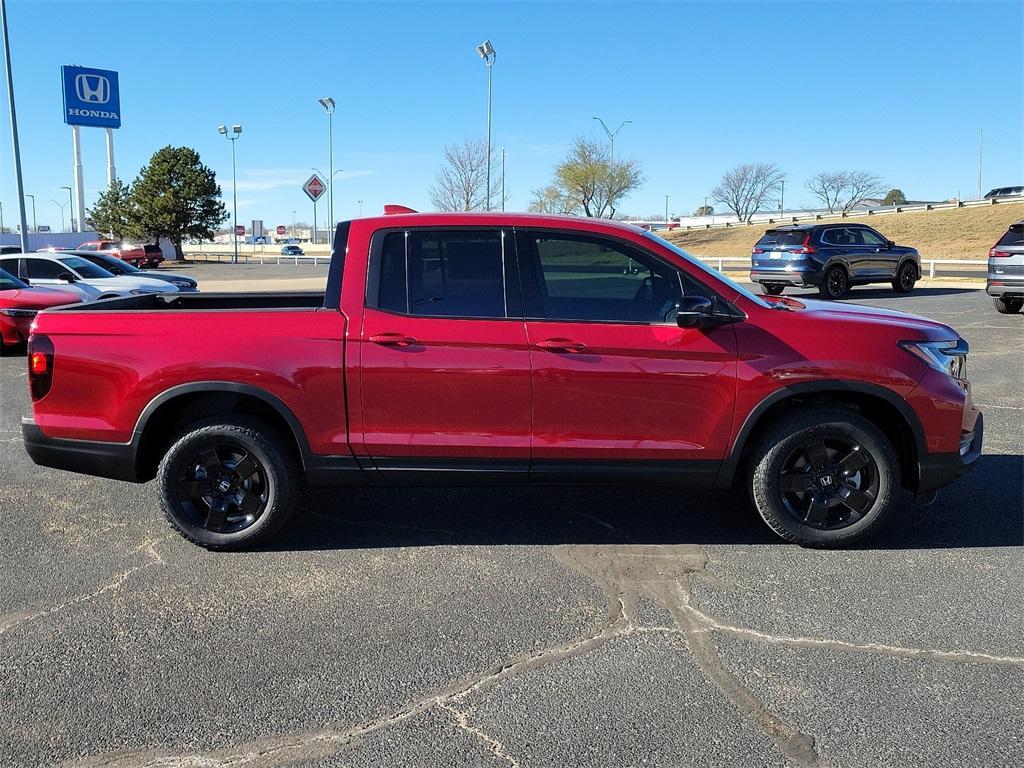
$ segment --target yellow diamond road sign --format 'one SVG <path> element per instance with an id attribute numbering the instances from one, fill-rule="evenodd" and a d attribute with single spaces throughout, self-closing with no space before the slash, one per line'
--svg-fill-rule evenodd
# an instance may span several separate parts
<path id="1" fill-rule="evenodd" d="M 302 189 L 314 203 L 323 195 L 326 190 L 326 184 L 317 174 L 313 174 L 304 184 Z"/>

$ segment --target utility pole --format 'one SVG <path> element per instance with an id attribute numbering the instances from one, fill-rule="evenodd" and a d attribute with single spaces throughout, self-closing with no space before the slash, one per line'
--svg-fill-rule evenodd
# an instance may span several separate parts
<path id="1" fill-rule="evenodd" d="M 16 186 L 16 191 L 19 203 L 20 229 L 21 248 L 24 253 L 29 253 L 29 244 L 26 211 L 24 199 L 23 184 L 19 142 L 18 135 L 13 77 L 11 61 L 6 6 L 6 0 L 0 0 L 0 24 L 2 28 L 3 45 L 8 88 L 8 96 L 13 149 L 13 161 L 15 170 Z"/>
<path id="2" fill-rule="evenodd" d="M 979 200 L 983 199 L 982 170 L 983 170 L 983 129 L 979 128 L 978 169 L 978 198 Z"/>
<path id="3" fill-rule="evenodd" d="M 614 162 L 614 141 L 616 136 L 623 126 L 632 122 L 631 120 L 624 120 L 613 133 L 599 116 L 592 119 L 599 121 L 609 140 L 609 159 L 610 163 Z"/>

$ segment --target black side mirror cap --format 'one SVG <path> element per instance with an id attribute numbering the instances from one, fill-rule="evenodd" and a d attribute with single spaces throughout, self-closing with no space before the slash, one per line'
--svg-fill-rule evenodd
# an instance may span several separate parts
<path id="1" fill-rule="evenodd" d="M 887 247 L 890 249 L 894 248 L 897 244 L 895 242 L 891 240 L 887 240 Z"/>
<path id="2" fill-rule="evenodd" d="M 68 272 L 63 272 L 58 275 L 58 279 L 68 283 L 72 283 L 76 282 L 76 278 L 72 273 Z"/>
<path id="3" fill-rule="evenodd" d="M 713 317 L 714 311 L 713 302 L 709 298 L 697 295 L 683 296 L 677 304 L 676 317 L 676 324 L 682 328 L 700 327 Z"/>

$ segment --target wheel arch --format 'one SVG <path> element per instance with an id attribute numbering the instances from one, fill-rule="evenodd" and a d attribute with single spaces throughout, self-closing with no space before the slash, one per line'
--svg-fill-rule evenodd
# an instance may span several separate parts
<path id="1" fill-rule="evenodd" d="M 794 384 L 775 391 L 759 402 L 744 419 L 729 453 L 720 470 L 716 484 L 723 487 L 733 485 L 737 477 L 746 471 L 749 454 L 759 435 L 777 420 L 793 409 L 813 405 L 829 405 L 849 408 L 873 422 L 891 440 L 900 460 L 901 477 L 904 487 L 913 490 L 917 486 L 919 472 L 918 461 L 927 451 L 924 430 L 917 416 L 904 399 L 894 392 L 878 385 L 840 380 Z"/>
<path id="2" fill-rule="evenodd" d="M 298 419 L 286 404 L 274 395 L 260 388 L 234 382 L 208 381 L 189 383 L 174 387 L 153 398 L 143 410 L 136 424 L 132 441 L 135 448 L 136 473 L 142 481 L 153 479 L 160 459 L 174 436 L 187 425 L 213 413 L 228 415 L 239 414 L 255 417 L 265 422 L 288 440 L 296 458 L 304 471 L 309 464 L 310 452 L 304 431 Z"/>

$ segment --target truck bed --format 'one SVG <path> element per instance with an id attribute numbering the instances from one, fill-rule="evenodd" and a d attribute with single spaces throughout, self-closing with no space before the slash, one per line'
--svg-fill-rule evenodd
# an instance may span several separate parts
<path id="1" fill-rule="evenodd" d="M 252 292 L 248 293 L 185 293 L 151 294 L 121 298 L 117 298 L 71 305 L 54 310 L 60 312 L 150 312 L 164 310 L 188 311 L 231 310 L 315 309 L 324 307 L 325 292 Z"/>

